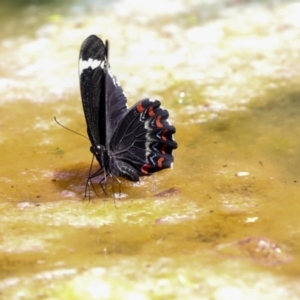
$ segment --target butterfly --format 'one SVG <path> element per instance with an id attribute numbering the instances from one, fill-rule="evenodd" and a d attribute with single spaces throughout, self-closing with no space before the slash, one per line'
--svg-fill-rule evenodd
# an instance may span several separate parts
<path id="1" fill-rule="evenodd" d="M 89 173 L 88 181 L 102 174 L 100 184 L 108 177 L 116 178 L 121 177 L 134 182 L 139 181 L 139 176 L 148 176 L 156 172 L 172 166 L 173 158 L 172 151 L 177 148 L 177 144 L 172 138 L 176 130 L 168 121 L 169 114 L 167 110 L 162 109 L 158 100 L 143 99 L 128 109 L 127 100 L 122 88 L 111 71 L 108 59 L 109 50 L 108 41 L 104 42 L 95 35 L 90 35 L 83 43 L 80 50 L 79 63 L 79 70 L 80 86 L 83 109 L 87 126 L 87 133 L 91 143 L 90 150 L 99 163 L 100 167 L 94 174 Z"/>

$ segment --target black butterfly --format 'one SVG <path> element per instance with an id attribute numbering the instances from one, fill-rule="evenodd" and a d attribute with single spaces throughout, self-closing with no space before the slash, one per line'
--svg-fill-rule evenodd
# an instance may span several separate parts
<path id="1" fill-rule="evenodd" d="M 167 110 L 160 109 L 160 102 L 156 100 L 144 99 L 138 102 L 129 109 L 127 107 L 127 100 L 121 87 L 112 73 L 108 61 L 108 41 L 104 44 L 101 39 L 94 35 L 90 35 L 83 43 L 80 50 L 79 65 L 80 86 L 82 101 L 87 127 L 87 132 L 92 145 L 90 150 L 99 162 L 101 168 L 88 177 L 88 181 L 97 176 L 103 174 L 103 178 L 100 183 L 108 176 L 113 177 L 120 176 L 134 182 L 139 181 L 139 176 L 147 176 L 171 166 L 173 162 L 172 150 L 177 148 L 177 144 L 172 137 L 176 130 L 167 120 L 169 115 Z"/>

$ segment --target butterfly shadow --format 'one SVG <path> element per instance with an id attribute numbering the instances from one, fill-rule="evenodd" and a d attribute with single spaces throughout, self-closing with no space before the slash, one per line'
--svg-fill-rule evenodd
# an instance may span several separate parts
<path id="1" fill-rule="evenodd" d="M 138 188 L 146 184 L 144 179 L 137 182 L 130 182 L 114 176 L 104 176 L 103 172 L 94 168 L 90 174 L 93 174 L 88 177 L 90 166 L 80 163 L 68 167 L 62 168 L 55 170 L 52 177 L 52 181 L 58 191 L 59 195 L 63 198 L 78 199 L 92 201 L 96 199 L 108 200 L 113 199 L 114 201 L 128 199 L 128 195 L 130 195 L 130 199 L 135 198 L 141 198 L 141 190 Z M 144 192 L 142 196 L 145 196 Z"/>

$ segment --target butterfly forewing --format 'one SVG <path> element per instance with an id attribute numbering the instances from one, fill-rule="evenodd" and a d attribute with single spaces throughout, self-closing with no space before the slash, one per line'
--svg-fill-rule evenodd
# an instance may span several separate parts
<path id="1" fill-rule="evenodd" d="M 112 133 L 115 129 L 122 116 L 127 111 L 127 100 L 120 85 L 118 83 L 111 71 L 108 62 L 108 41 L 105 45 L 97 36 L 92 35 L 83 42 L 80 53 L 79 65 L 80 79 L 80 84 L 84 111 L 88 128 L 88 133 L 92 143 L 95 145 L 103 145 L 107 147 L 107 143 L 111 138 Z"/>
<path id="2" fill-rule="evenodd" d="M 105 118 L 105 68 L 104 70 L 105 60 L 106 48 L 102 41 L 97 37 L 92 35 L 83 42 L 80 52 L 79 63 L 79 67 L 80 85 L 82 101 L 87 127 L 88 134 L 92 144 L 95 145 L 105 145 L 106 140 L 105 131 L 106 133 Z"/>

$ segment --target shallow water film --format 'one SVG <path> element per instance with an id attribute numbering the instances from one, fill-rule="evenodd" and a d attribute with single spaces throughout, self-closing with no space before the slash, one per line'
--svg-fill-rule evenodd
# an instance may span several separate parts
<path id="1" fill-rule="evenodd" d="M 1 149 L 0 188 L 0 299 L 226 299 L 300 299 L 300 127 L 300 1 L 163 0 L 145 1 L 130 0 L 116 1 L 71 1 L 2 1 L 0 5 L 1 30 L 0 35 L 0 145 Z M 81 44 L 90 33 L 110 41 L 110 65 L 126 93 L 130 106 L 145 97 L 159 99 L 170 114 L 170 120 L 177 130 L 175 138 L 179 146 L 174 152 L 174 167 L 133 183 L 121 179 L 121 197 L 118 197 L 119 184 L 107 182 L 107 198 L 96 181 L 89 200 L 84 198 L 91 157 L 89 140 L 62 128 L 54 120 L 54 116 L 63 125 L 82 135 L 87 135 L 80 97 L 77 63 Z"/>

